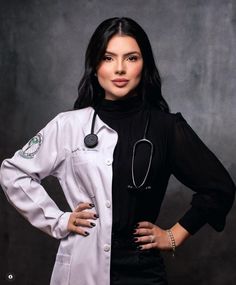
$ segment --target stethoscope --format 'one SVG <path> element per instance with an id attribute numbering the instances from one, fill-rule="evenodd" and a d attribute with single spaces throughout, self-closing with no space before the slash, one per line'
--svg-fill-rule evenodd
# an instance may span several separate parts
<path id="1" fill-rule="evenodd" d="M 133 185 L 128 185 L 127 188 L 131 190 L 134 189 L 138 189 L 136 190 L 141 191 L 151 189 L 151 186 L 145 186 L 146 181 L 149 173 L 153 156 L 153 151 L 154 147 L 152 142 L 151 141 L 147 139 L 147 133 L 150 120 L 150 108 L 147 113 L 146 123 L 145 125 L 144 134 L 142 139 L 136 141 L 133 146 L 132 157 L 131 171 L 132 173 L 132 181 Z M 137 185 L 135 177 L 134 168 L 135 154 L 136 156 L 137 147 L 141 144 L 146 144 L 149 148 L 150 149 L 149 160 L 148 166 L 144 177 L 142 181 L 139 185 Z M 90 134 L 86 135 L 84 139 L 84 143 L 86 147 L 90 148 L 94 148 L 98 143 L 98 137 L 94 132 L 95 123 L 95 119 L 97 114 L 97 109 L 96 107 L 93 115 Z"/>

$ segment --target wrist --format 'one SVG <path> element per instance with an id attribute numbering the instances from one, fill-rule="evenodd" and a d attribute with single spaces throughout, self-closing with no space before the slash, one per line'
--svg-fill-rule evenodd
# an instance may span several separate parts
<path id="1" fill-rule="evenodd" d="M 172 229 L 170 229 L 173 235 L 175 242 L 176 247 L 180 246 L 183 242 L 186 239 L 190 236 L 189 232 L 178 223 L 177 223 L 172 227 L 170 228 Z"/>
<path id="2" fill-rule="evenodd" d="M 172 251 L 172 256 L 175 257 L 176 243 L 173 233 L 171 229 L 167 229 L 166 231 L 168 240 L 170 247 L 170 248 Z"/>

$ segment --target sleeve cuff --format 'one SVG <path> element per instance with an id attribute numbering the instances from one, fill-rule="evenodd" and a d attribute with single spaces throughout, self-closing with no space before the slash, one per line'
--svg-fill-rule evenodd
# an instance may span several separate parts
<path id="1" fill-rule="evenodd" d="M 196 207 L 191 207 L 179 221 L 179 224 L 183 227 L 192 235 L 193 235 L 198 231 L 207 223 L 206 219 Z"/>
<path id="2" fill-rule="evenodd" d="M 70 232 L 67 228 L 68 223 L 70 215 L 71 215 L 71 212 L 64 212 L 60 217 L 56 228 L 55 231 L 54 237 L 58 239 L 61 239 L 66 237 Z"/>

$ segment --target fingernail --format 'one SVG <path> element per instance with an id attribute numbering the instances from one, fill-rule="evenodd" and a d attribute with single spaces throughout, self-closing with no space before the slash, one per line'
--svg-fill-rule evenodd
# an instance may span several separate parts
<path id="1" fill-rule="evenodd" d="M 137 241 L 138 239 L 139 238 L 135 237 L 134 236 L 133 241 Z"/>
<path id="2" fill-rule="evenodd" d="M 91 225 L 94 227 L 96 224 L 92 222 L 90 222 L 90 226 Z"/>
<path id="3" fill-rule="evenodd" d="M 96 218 L 99 218 L 99 215 L 98 214 L 94 214 L 95 219 Z"/>
<path id="4" fill-rule="evenodd" d="M 139 223 L 138 222 L 135 226 L 135 228 L 139 227 Z"/>
<path id="5" fill-rule="evenodd" d="M 90 207 L 94 207 L 96 206 L 92 203 L 90 203 L 89 205 Z"/>
<path id="6" fill-rule="evenodd" d="M 89 232 L 85 231 L 84 233 L 87 237 L 89 234 Z"/>
<path id="7" fill-rule="evenodd" d="M 137 249 L 141 250 L 142 248 L 143 247 L 139 245 L 138 247 L 137 245 Z"/>

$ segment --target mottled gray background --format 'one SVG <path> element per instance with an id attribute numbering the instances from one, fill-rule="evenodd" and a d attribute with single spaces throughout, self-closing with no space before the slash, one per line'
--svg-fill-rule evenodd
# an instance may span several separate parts
<path id="1" fill-rule="evenodd" d="M 102 20 L 115 16 L 127 16 L 136 20 L 146 30 L 152 44 L 157 64 L 163 80 L 163 93 L 173 112 L 180 111 L 195 131 L 223 163 L 235 181 L 236 177 L 236 125 L 236 95 L 236 1 L 232 0 L 174 0 L 170 1 L 162 0 L 111 1 L 105 0 L 50 0 L 33 0 L 9 1 L 0 0 L 0 7 L 0 135 L 0 159 L 12 156 L 13 152 L 21 147 L 40 129 L 59 112 L 71 109 L 77 94 L 77 85 L 83 70 L 85 50 L 89 39 L 94 30 Z M 224 232 L 218 233 L 207 225 L 178 249 L 176 259 L 172 261 L 170 254 L 164 253 L 170 285 L 234 285 L 236 281 L 236 243 L 235 214 L 235 205 L 228 217 L 227 225 Z M 16 275 L 13 284 L 26 285 L 48 285 L 58 242 L 30 226 L 8 203 L 0 190 L 0 284 L 9 284 L 4 278 L 9 271 Z M 192 191 L 182 185 L 172 177 L 170 181 L 167 195 L 158 224 L 166 227 L 172 225 L 189 207 Z M 42 182 L 62 209 L 67 208 L 58 183 L 51 177 Z"/>

